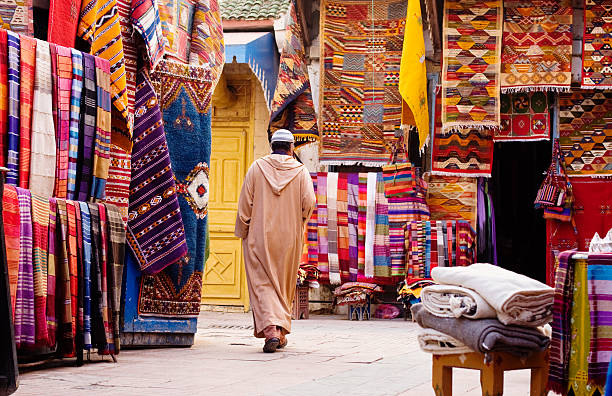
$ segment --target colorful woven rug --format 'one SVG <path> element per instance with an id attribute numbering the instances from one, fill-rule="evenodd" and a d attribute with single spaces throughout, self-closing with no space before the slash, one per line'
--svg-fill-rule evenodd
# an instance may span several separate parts
<path id="1" fill-rule="evenodd" d="M 340 2 L 325 0 L 321 3 L 322 42 L 321 47 L 322 68 L 321 73 L 321 149 L 320 162 L 330 165 L 353 165 L 359 163 L 376 166 L 387 163 L 397 140 L 396 136 L 401 135 L 401 97 L 399 93 L 399 74 L 407 3 L 393 0 L 353 0 Z"/>
<path id="2" fill-rule="evenodd" d="M 504 94 L 501 95 L 501 128 L 494 131 L 493 141 L 526 141 L 549 140 L 550 136 L 549 123 L 549 119 L 548 96 L 546 92 L 520 92 L 522 93 Z"/>
<path id="3" fill-rule="evenodd" d="M 166 61 L 161 61 L 151 79 L 159 100 L 172 165 L 179 194 L 179 204 L 184 227 L 188 250 L 188 256 L 153 276 L 143 276 L 138 311 L 142 315 L 181 317 L 195 317 L 199 314 L 203 271 L 206 257 L 208 198 L 208 182 L 211 140 L 211 113 L 209 105 L 212 94 L 211 90 L 212 80 L 208 69 Z"/>
<path id="4" fill-rule="evenodd" d="M 20 58 L 20 147 L 19 158 L 19 186 L 23 188 L 29 188 L 31 149 L 31 132 L 34 91 L 36 60 L 36 39 L 22 35 L 20 38 L 21 49 Z"/>
<path id="5" fill-rule="evenodd" d="M 48 198 L 32 194 L 31 197 L 33 233 L 32 237 L 33 249 L 33 273 L 34 291 L 36 342 L 37 345 L 50 345 L 49 341 L 46 313 L 47 301 L 48 253 L 49 219 L 49 202 Z"/>
<path id="6" fill-rule="evenodd" d="M 271 107 L 271 112 L 269 133 L 273 133 L 278 129 L 284 128 L 293 132 L 296 142 L 296 146 L 318 140 L 318 131 L 309 78 L 304 44 L 302 39 L 303 35 L 303 30 L 299 22 L 295 1 L 291 1 L 287 15 L 287 22 L 285 40 L 281 55 L 277 84 Z"/>
<path id="7" fill-rule="evenodd" d="M 612 32 L 612 25 L 608 21 L 610 10 L 609 2 L 605 0 L 589 0 L 584 2 L 584 28 L 582 52 L 582 77 L 581 84 L 582 88 L 592 89 L 596 88 L 601 89 L 612 89 L 612 71 L 609 66 L 612 61 L 612 54 L 609 50 L 608 38 Z"/>
<path id="8" fill-rule="evenodd" d="M 127 223 L 130 192 L 131 170 L 131 155 L 121 148 L 111 144 L 110 151 L 110 158 L 108 176 L 105 188 L 105 202 L 115 205 L 120 211 L 123 221 Z"/>
<path id="9" fill-rule="evenodd" d="M 34 36 L 33 15 L 33 9 L 32 0 L 17 0 L 15 1 L 5 1 L 0 6 L 0 28 L 12 31 L 16 33 L 28 36 Z"/>
<path id="10" fill-rule="evenodd" d="M 166 56 L 172 57 L 182 62 L 189 63 L 190 44 L 195 5 L 195 0 L 158 0 L 157 6 L 158 6 L 161 23 L 162 33 L 166 41 L 165 50 Z"/>
<path id="11" fill-rule="evenodd" d="M 427 202 L 429 206 L 431 214 L 431 220 L 465 220 L 469 222 L 472 227 L 476 227 L 477 193 L 477 178 L 438 176 L 428 176 L 428 187 Z"/>
<path id="12" fill-rule="evenodd" d="M 189 58 L 191 64 L 206 66 L 210 67 L 213 81 L 212 89 L 214 89 L 222 73 L 225 62 L 225 49 L 222 23 L 218 0 L 196 0 L 191 37 L 191 46 Z"/>
<path id="13" fill-rule="evenodd" d="M 612 309 L 609 306 L 609 302 L 612 297 L 612 255 L 608 254 L 589 254 L 587 271 L 591 326 L 591 341 L 590 345 L 588 373 L 591 380 L 596 384 L 601 386 L 605 386 L 607 373 L 609 364 L 612 358 L 612 345 L 609 334 L 612 327 L 612 322 L 610 319 Z"/>
<path id="14" fill-rule="evenodd" d="M 530 91 L 569 91 L 571 82 L 572 32 L 573 11 L 570 0 L 561 0 L 553 2 L 546 0 L 527 1 L 523 0 L 504 1 L 504 25 L 502 54 L 501 87 L 501 92 Z"/>
<path id="15" fill-rule="evenodd" d="M 494 145 L 493 140 L 493 131 L 487 128 L 481 129 L 474 128 L 466 129 L 443 129 L 439 111 L 437 111 L 432 147 L 432 160 L 431 165 L 432 173 L 437 175 L 483 177 L 490 177 L 492 169 Z M 437 110 L 440 110 L 440 96 L 436 96 Z"/>
<path id="16" fill-rule="evenodd" d="M 79 22 L 79 12 L 81 9 L 82 0 L 50 0 L 49 5 L 49 21 L 53 21 L 47 25 L 47 42 L 56 44 L 71 48 L 75 48 L 76 34 Z"/>
<path id="17" fill-rule="evenodd" d="M 457 128 L 497 128 L 500 124 L 499 110 L 500 62 L 503 10 L 501 1 L 465 0 L 446 0 L 445 4 L 443 28 L 443 37 L 442 102 L 442 123 L 444 129 Z"/>
<path id="18" fill-rule="evenodd" d="M 164 54 L 164 46 L 165 40 L 163 36 L 158 6 L 156 0 L 134 0 L 131 4 L 131 20 L 134 30 L 140 34 L 145 44 L 148 60 L 153 69 L 162 58 Z"/>
<path id="19" fill-rule="evenodd" d="M 33 264 L 32 228 L 31 205 L 31 194 L 28 190 L 17 187 L 17 192 L 20 216 L 20 228 L 19 243 L 20 247 L 18 279 L 14 317 L 15 341 L 17 348 L 31 346 L 35 345 L 35 314 Z"/>
<path id="20" fill-rule="evenodd" d="M 612 130 L 608 127 L 612 120 L 612 92 L 599 92 L 587 90 L 568 92 L 559 95 L 560 111 L 560 133 L 559 142 L 565 159 L 567 174 L 571 176 L 603 176 L 612 174 Z"/>

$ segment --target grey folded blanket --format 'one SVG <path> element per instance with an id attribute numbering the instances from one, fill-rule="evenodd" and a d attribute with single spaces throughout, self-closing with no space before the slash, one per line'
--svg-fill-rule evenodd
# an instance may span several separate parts
<path id="1" fill-rule="evenodd" d="M 472 350 L 484 353 L 491 352 L 507 352 L 519 356 L 527 356 L 533 352 L 545 350 L 549 346 L 550 339 L 536 328 L 510 325 L 505 325 L 496 319 L 484 319 L 474 320 L 463 318 L 452 318 L 438 317 L 428 312 L 422 304 L 416 304 L 411 307 L 412 316 L 421 327 L 434 329 L 450 336 L 464 344 Z"/>

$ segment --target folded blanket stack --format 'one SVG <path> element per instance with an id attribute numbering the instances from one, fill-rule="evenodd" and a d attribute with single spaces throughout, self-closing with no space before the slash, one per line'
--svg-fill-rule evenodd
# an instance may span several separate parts
<path id="1" fill-rule="evenodd" d="M 436 330 L 458 341 L 471 350 L 485 353 L 496 351 L 507 352 L 524 357 L 534 351 L 543 350 L 548 347 L 550 337 L 540 327 L 551 321 L 554 289 L 528 277 L 488 264 L 474 264 L 467 267 L 438 267 L 432 270 L 432 278 L 439 284 L 426 287 L 422 290 L 421 297 L 422 303 L 412 307 L 413 318 L 424 328 Z M 456 343 L 437 336 L 426 338 L 419 339 L 422 350 L 436 354 L 460 353 Z"/>
<path id="2" fill-rule="evenodd" d="M 336 305 L 355 304 L 363 304 L 367 303 L 368 297 L 376 293 L 383 292 L 383 289 L 379 286 L 375 284 L 362 282 L 348 282 L 336 288 L 333 293 L 336 299 L 335 301 Z"/>

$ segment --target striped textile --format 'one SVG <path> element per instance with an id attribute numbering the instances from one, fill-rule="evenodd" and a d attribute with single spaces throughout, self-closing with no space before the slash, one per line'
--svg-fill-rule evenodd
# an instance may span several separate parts
<path id="1" fill-rule="evenodd" d="M 7 31 L 8 51 L 8 144 L 7 165 L 8 171 L 6 175 L 6 183 L 13 185 L 18 185 L 19 154 L 20 136 L 20 123 L 19 114 L 20 106 L 19 102 L 20 96 L 20 44 L 19 35 L 11 31 Z"/>
<path id="2" fill-rule="evenodd" d="M 405 206 L 406 200 L 403 196 L 402 198 L 388 198 L 389 239 L 390 243 L 389 247 L 390 253 L 390 266 L 391 276 L 402 276 L 406 274 L 405 255 L 404 247 L 405 243 L 405 233 L 404 229 L 405 225 L 409 219 L 408 212 L 406 205 Z"/>
<path id="3" fill-rule="evenodd" d="M 352 282 L 357 281 L 358 271 L 358 262 L 359 256 L 358 237 L 359 229 L 358 231 L 359 199 L 359 173 L 350 173 L 348 176 L 348 213 L 349 253 L 349 269 L 348 280 Z"/>
<path id="4" fill-rule="evenodd" d="M 48 276 L 48 251 L 49 223 L 50 219 L 49 208 L 49 199 L 33 194 L 31 196 L 32 214 L 33 236 L 33 260 L 35 319 L 36 331 L 36 344 L 50 346 L 49 341 L 47 322 L 47 298 L 48 292 L 47 288 Z"/>
<path id="5" fill-rule="evenodd" d="M 106 204 L 109 246 L 108 253 L 108 274 L 109 296 L 109 308 L 112 315 L 112 319 L 113 341 L 116 355 L 120 350 L 121 299 L 121 295 L 123 276 L 123 268 L 125 255 L 126 228 L 120 209 L 114 205 Z"/>
<path id="6" fill-rule="evenodd" d="M 591 329 L 591 335 L 590 350 L 588 360 L 588 371 L 589 379 L 593 380 L 598 386 L 605 386 L 606 382 L 608 367 L 612 358 L 612 342 L 611 338 L 612 330 L 612 307 L 609 305 L 612 300 L 612 254 L 589 254 L 587 270 L 588 296 L 590 309 Z"/>
<path id="7" fill-rule="evenodd" d="M 58 105 L 57 88 L 57 45 L 50 43 L 48 43 L 50 51 L 50 61 L 52 73 L 51 75 L 53 88 L 52 91 L 52 107 L 53 121 L 56 129 L 58 125 L 57 112 Z"/>
<path id="8" fill-rule="evenodd" d="M 85 202 L 79 202 L 79 208 L 81 215 L 81 227 L 83 242 L 83 277 L 82 281 L 83 285 L 83 292 L 82 296 L 83 304 L 83 345 L 86 350 L 90 350 L 92 346 L 91 329 L 91 273 L 92 255 L 91 232 L 91 224 L 89 208 L 88 204 Z"/>
<path id="9" fill-rule="evenodd" d="M 55 46 L 56 54 L 55 58 L 56 62 L 56 71 L 55 90 L 57 99 L 56 122 L 56 143 L 57 147 L 56 168 L 56 182 L 54 195 L 58 198 L 67 198 L 67 193 L 69 158 L 70 108 L 72 84 L 72 55 L 70 49 L 62 46 Z"/>
<path id="10" fill-rule="evenodd" d="M 58 352 L 64 356 L 73 356 L 75 347 L 75 334 L 73 330 L 72 313 L 72 305 L 71 282 L 68 248 L 68 218 L 66 201 L 61 199 L 57 199 L 57 218 L 58 224 L 56 228 L 59 232 L 58 243 L 56 251 L 56 297 L 59 302 L 57 305 L 60 311 L 56 312 L 58 324 L 57 336 Z"/>
<path id="11" fill-rule="evenodd" d="M 338 240 L 339 236 L 338 231 L 338 206 L 337 208 L 338 183 L 339 177 L 337 172 L 328 172 L 327 177 L 327 207 L 328 241 L 329 280 L 332 285 L 336 285 L 341 283 L 340 268 L 338 249 Z"/>
<path id="12" fill-rule="evenodd" d="M 367 174 L 367 183 L 366 188 L 367 192 L 366 213 L 366 226 L 364 246 L 365 251 L 364 270 L 364 274 L 366 278 L 372 278 L 374 275 L 374 245 L 377 216 L 376 210 L 377 174 L 372 172 Z"/>
<path id="13" fill-rule="evenodd" d="M 132 6 L 131 21 L 135 29 L 141 36 L 146 46 L 147 52 L 147 57 L 153 71 L 157 64 L 163 57 L 165 49 L 160 17 L 158 5 L 156 0 L 132 0 Z"/>
<path id="14" fill-rule="evenodd" d="M 213 90 L 221 75 L 225 62 L 225 47 L 221 13 L 219 7 L 219 0 L 197 0 L 195 6 L 191 36 L 191 42 L 189 60 L 189 64 L 205 65 L 211 68 L 213 79 Z"/>
<path id="15" fill-rule="evenodd" d="M 95 57 L 97 92 L 97 106 L 96 129 L 93 163 L 93 175 L 91 192 L 90 194 L 92 199 L 104 199 L 105 188 L 110 162 L 110 145 L 111 141 L 110 130 L 111 119 L 110 86 L 109 62 L 103 59 Z"/>
<path id="16" fill-rule="evenodd" d="M 384 182 L 382 177 L 382 173 L 377 173 L 376 186 L 376 213 L 375 228 L 373 246 L 374 276 L 379 277 L 390 277 L 390 250 L 389 246 L 390 242 L 389 230 L 388 203 L 384 190 Z"/>
<path id="17" fill-rule="evenodd" d="M 53 115 L 53 104 L 52 97 L 53 87 L 50 48 L 48 43 L 43 41 L 37 41 L 33 101 L 31 136 L 31 155 L 29 185 L 32 193 L 47 197 L 53 195 L 55 184 L 56 150 L 56 142 Z"/>
<path id="18" fill-rule="evenodd" d="M 77 360 L 77 364 L 83 361 L 84 339 L 84 324 L 83 287 L 83 249 L 82 220 L 79 202 L 71 201 L 74 207 L 75 215 L 76 244 L 77 256 L 77 298 L 76 329 L 75 348 Z"/>
<path id="19" fill-rule="evenodd" d="M 318 261 L 317 265 L 322 278 L 327 277 L 329 272 L 328 255 L 328 219 L 327 196 L 327 173 L 323 172 L 319 172 L 317 175 L 317 215 L 318 225 L 317 229 L 318 245 Z"/>
<path id="20" fill-rule="evenodd" d="M 359 183 L 358 190 L 358 235 L 357 239 L 358 251 L 358 273 L 364 274 L 365 268 L 365 239 L 366 231 L 367 209 L 367 183 L 368 173 L 359 173 L 358 176 Z"/>
<path id="21" fill-rule="evenodd" d="M 20 59 L 20 139 L 19 164 L 19 187 L 29 189 L 31 150 L 31 136 L 33 105 L 36 59 L 36 39 L 22 35 L 20 43 L 21 48 Z"/>
<path id="22" fill-rule="evenodd" d="M 163 126 L 162 115 L 153 87 L 143 71 L 138 76 L 133 149 L 131 155 L 132 160 L 127 241 L 141 270 L 148 274 L 155 274 L 167 266 L 175 263 L 187 254 L 187 247 L 183 222 L 180 210 L 175 181 L 170 162 L 170 156 Z M 157 208 L 151 206 L 151 202 L 158 202 Z"/>
<path id="23" fill-rule="evenodd" d="M 58 324 L 56 313 L 56 282 L 57 278 L 56 265 L 58 261 L 57 255 L 58 241 L 58 236 L 57 232 L 60 228 L 57 225 L 57 202 L 55 198 L 49 198 L 49 216 L 48 239 L 47 274 L 46 307 L 46 318 L 48 338 L 48 344 L 53 347 L 56 343 L 56 336 Z"/>
<path id="24" fill-rule="evenodd" d="M 20 221 L 20 233 L 19 242 L 20 246 L 19 265 L 19 269 L 14 320 L 15 336 L 15 341 L 17 348 L 21 348 L 35 345 L 35 303 L 33 271 L 32 230 L 31 199 L 31 194 L 28 190 L 17 187 L 17 192 L 19 205 Z"/>
<path id="25" fill-rule="evenodd" d="M 100 229 L 100 223 L 99 208 L 97 203 L 88 203 L 90 215 L 91 229 L 91 239 L 92 251 L 91 274 L 91 329 L 92 347 L 104 350 L 106 347 L 106 338 L 102 310 L 100 306 L 102 293 L 101 284 L 102 280 L 100 267 L 102 248 Z"/>
<path id="26" fill-rule="evenodd" d="M 555 290 L 553 308 L 552 334 L 550 348 L 550 352 L 549 375 L 547 389 L 564 395 L 568 388 L 568 373 L 570 358 L 572 333 L 570 317 L 567 313 L 571 311 L 571 305 L 573 300 L 574 284 L 574 266 L 572 258 L 576 251 L 564 251 L 559 256 L 559 263 L 556 271 L 555 282 Z"/>
<path id="27" fill-rule="evenodd" d="M 11 307 L 14 318 L 17 291 L 19 267 L 20 247 L 20 215 L 18 198 L 16 188 L 10 185 L 5 185 L 3 195 L 3 219 L 5 234 L 6 255 L 8 271 L 9 285 L 11 300 Z"/>
<path id="28" fill-rule="evenodd" d="M 316 206 L 307 224 L 306 234 L 307 248 L 307 260 L 308 264 L 316 268 L 318 261 L 318 221 L 317 208 Z M 316 196 L 317 194 L 318 183 L 317 178 L 317 173 L 311 173 L 311 176 L 315 193 Z"/>
<path id="29" fill-rule="evenodd" d="M 80 22 L 77 35 L 91 44 L 91 54 L 106 60 L 109 62 L 107 71 L 110 78 L 108 89 L 114 109 L 119 113 L 121 122 L 114 127 L 112 141 L 127 151 L 131 151 L 132 123 L 132 116 L 129 111 L 126 81 L 125 59 L 118 10 L 116 0 L 83 0 L 80 15 Z"/>
<path id="30" fill-rule="evenodd" d="M 115 354 L 115 349 L 112 312 L 110 311 L 111 295 L 109 292 L 109 266 L 108 257 L 109 235 L 108 231 L 106 206 L 103 204 L 98 204 L 100 244 L 97 246 L 99 254 L 98 259 L 99 271 L 99 275 L 101 282 L 98 290 L 101 292 L 98 304 L 104 326 L 105 346 L 98 346 L 98 354 Z"/>
<path id="31" fill-rule="evenodd" d="M 410 164 L 394 164 L 383 167 L 383 179 L 385 183 L 385 193 L 387 198 L 394 197 L 399 197 L 404 195 L 413 193 L 415 186 L 415 177 L 414 170 Z"/>
<path id="32" fill-rule="evenodd" d="M 49 13 L 48 20 L 53 22 L 47 24 L 47 42 L 56 44 L 71 48 L 75 47 L 77 29 L 79 22 L 79 17 L 78 13 L 81 8 L 81 0 L 50 0 L 48 4 L 48 9 Z"/>
<path id="33" fill-rule="evenodd" d="M 83 62 L 83 57 L 81 52 L 74 49 L 71 50 L 72 64 L 72 81 L 70 101 L 69 145 L 68 156 L 69 160 L 68 167 L 67 195 L 68 199 L 77 199 L 76 194 L 77 164 L 78 160 L 80 119 L 81 99 L 83 87 L 83 75 L 84 71 Z"/>
<path id="34" fill-rule="evenodd" d="M 96 75 L 95 58 L 91 55 L 87 54 L 83 54 L 83 79 L 82 102 L 79 127 L 80 132 L 78 161 L 77 162 L 77 196 L 79 201 L 88 201 L 92 187 L 93 158 L 94 154 L 94 143 L 96 131 L 97 98 Z"/>
<path id="35" fill-rule="evenodd" d="M 76 206 L 74 201 L 66 200 L 67 222 L 68 226 L 67 231 L 67 249 L 70 280 L 70 288 L 71 308 L 73 343 L 78 342 L 76 338 L 77 332 L 77 324 L 79 300 L 78 285 L 79 287 L 78 269 L 79 257 L 78 242 L 78 236 L 76 216 Z M 74 349 L 75 345 L 73 345 L 74 352 L 78 352 Z"/>
<path id="36" fill-rule="evenodd" d="M 132 11 L 132 7 L 131 0 L 117 0 L 117 9 L 123 44 L 125 66 L 126 84 L 127 107 L 130 114 L 134 114 L 136 84 L 137 66 L 138 54 L 134 34 L 134 30 L 130 18 Z"/>
<path id="37" fill-rule="evenodd" d="M 340 272 L 341 280 L 347 280 L 349 276 L 349 231 L 348 208 L 348 173 L 339 173 L 338 176 L 337 202 L 338 234 L 338 256 L 340 267 Z"/>
<path id="38" fill-rule="evenodd" d="M 6 153 L 8 149 L 8 59 L 7 36 L 7 31 L 3 29 L 0 29 L 0 166 L 5 167 L 7 162 Z"/>
<path id="39" fill-rule="evenodd" d="M 105 202 L 115 205 L 120 210 L 123 221 L 127 221 L 129 204 L 131 172 L 131 155 L 118 146 L 111 144 L 110 149 L 110 158 L 108 176 L 105 188 Z"/>

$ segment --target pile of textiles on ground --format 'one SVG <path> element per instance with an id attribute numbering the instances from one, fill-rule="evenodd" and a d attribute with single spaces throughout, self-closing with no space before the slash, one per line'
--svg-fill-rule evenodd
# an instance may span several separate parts
<path id="1" fill-rule="evenodd" d="M 432 269 L 439 267 L 468 266 L 476 261 L 476 233 L 469 222 L 461 220 L 457 221 L 443 220 L 436 221 L 413 221 L 407 224 L 405 230 L 405 244 L 407 275 L 407 279 L 416 278 L 430 278 Z"/>
<path id="2" fill-rule="evenodd" d="M 109 61 L 69 48 L 49 43 L 9 31 L 0 30 L 0 44 L 5 50 L 0 52 L 0 70 L 4 71 L 0 78 L 5 93 L 0 104 L 0 165 L 8 168 L 6 183 L 29 189 L 34 193 L 45 197 L 54 196 L 58 198 L 83 201 L 104 198 L 111 159 L 111 69 Z"/>
<path id="3" fill-rule="evenodd" d="M 439 284 L 425 287 L 421 294 L 422 303 L 413 305 L 411 309 L 413 317 L 423 329 L 418 338 L 421 348 L 426 352 L 437 354 L 454 354 L 472 351 L 481 353 L 506 352 L 519 356 L 527 356 L 533 352 L 546 350 L 550 342 L 548 323 L 552 320 L 554 290 L 541 282 L 490 264 L 474 264 L 467 267 L 444 268 L 438 267 L 432 270 L 432 279 Z"/>
<path id="4" fill-rule="evenodd" d="M 43 197 L 21 188 L 5 184 L 2 197 L 2 217 L 6 239 L 6 255 L 13 312 L 16 344 L 18 351 L 52 351 L 59 357 L 76 357 L 81 362 L 83 350 L 97 349 L 98 353 L 114 355 L 120 351 L 119 333 L 125 238 L 125 226 L 118 208 L 114 205 Z"/>
<path id="5" fill-rule="evenodd" d="M 426 185 L 424 181 L 408 195 L 388 197 L 385 194 L 385 181 L 382 173 L 351 173 L 321 172 L 312 175 L 317 197 L 317 207 L 306 228 L 306 241 L 305 256 L 310 264 L 317 266 L 321 273 L 321 280 L 335 285 L 345 282 L 374 282 L 380 284 L 396 284 L 405 276 L 406 268 L 404 246 L 405 226 L 408 221 L 429 220 L 429 210 L 426 200 Z"/>
<path id="6" fill-rule="evenodd" d="M 317 267 L 309 264 L 300 264 L 298 271 L 298 275 L 297 284 L 299 286 L 307 286 L 315 288 L 319 287 L 318 281 L 319 277 L 319 271 Z"/>
<path id="7" fill-rule="evenodd" d="M 334 290 L 335 301 L 335 305 L 348 305 L 346 304 L 354 305 L 367 304 L 369 299 L 375 293 L 379 293 L 384 292 L 382 288 L 376 284 L 360 282 L 348 282 L 339 287 Z"/>
<path id="8" fill-rule="evenodd" d="M 429 279 L 406 279 L 400 283 L 397 290 L 398 294 L 397 301 L 403 302 L 402 303 L 406 312 L 409 312 L 411 306 L 421 302 L 421 295 L 422 291 L 425 287 L 433 285 L 435 283 Z"/>

